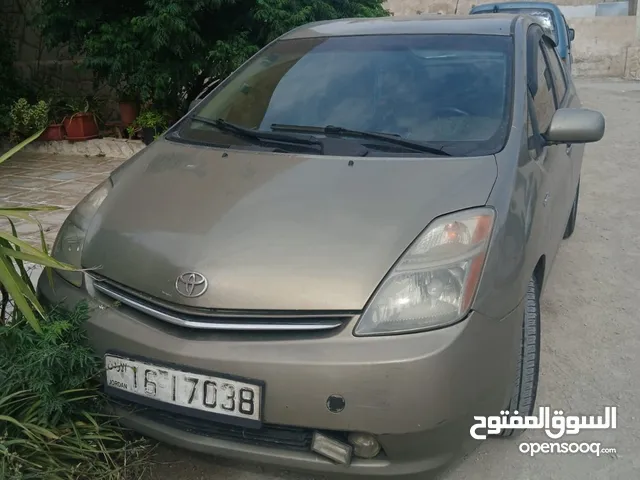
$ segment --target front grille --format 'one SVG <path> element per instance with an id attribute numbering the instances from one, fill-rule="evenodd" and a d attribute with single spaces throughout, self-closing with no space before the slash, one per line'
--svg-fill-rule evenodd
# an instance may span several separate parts
<path id="1" fill-rule="evenodd" d="M 137 415 L 155 422 L 161 423 L 169 427 L 198 435 L 265 447 L 274 447 L 300 451 L 310 451 L 313 430 L 295 427 L 264 424 L 260 429 L 253 429 L 198 419 L 178 414 L 165 412 L 158 409 L 141 406 L 126 401 L 111 399 L 113 403 L 133 412 Z"/>
<path id="2" fill-rule="evenodd" d="M 257 315 L 253 312 L 224 312 L 207 309 L 187 307 L 169 303 L 126 287 L 103 277 L 92 274 L 93 286 L 98 292 L 127 306 L 160 320 L 182 327 L 207 330 L 292 332 L 299 331 L 326 331 L 336 329 L 344 325 L 354 317 L 358 312 L 340 313 L 276 314 L 266 313 Z"/>

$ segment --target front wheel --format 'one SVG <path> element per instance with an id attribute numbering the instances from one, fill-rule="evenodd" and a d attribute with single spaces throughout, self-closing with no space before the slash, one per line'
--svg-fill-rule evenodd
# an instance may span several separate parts
<path id="1" fill-rule="evenodd" d="M 535 406 L 539 376 L 540 354 L 540 329 L 541 331 L 539 288 L 535 278 L 530 278 L 525 299 L 525 306 L 522 327 L 522 338 L 519 353 L 516 377 L 509 406 L 508 405 L 509 416 L 514 415 L 516 411 L 518 416 L 531 416 Z M 506 437 L 515 437 L 522 433 L 522 429 L 503 429 L 499 436 Z"/>

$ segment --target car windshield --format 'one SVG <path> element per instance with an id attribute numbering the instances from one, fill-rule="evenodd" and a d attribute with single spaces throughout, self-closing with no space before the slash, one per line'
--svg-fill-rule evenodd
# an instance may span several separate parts
<path id="1" fill-rule="evenodd" d="M 256 56 L 226 80 L 190 114 L 178 131 L 180 139 L 229 145 L 247 145 L 247 138 L 215 127 L 211 122 L 220 119 L 238 126 L 262 132 L 286 131 L 286 126 L 321 127 L 332 126 L 361 131 L 387 133 L 409 141 L 445 149 L 458 155 L 475 155 L 495 153 L 504 145 L 509 128 L 512 81 L 512 40 L 509 36 L 462 35 L 394 35 L 305 38 L 277 41 Z M 370 146 L 379 141 L 339 135 Z"/>

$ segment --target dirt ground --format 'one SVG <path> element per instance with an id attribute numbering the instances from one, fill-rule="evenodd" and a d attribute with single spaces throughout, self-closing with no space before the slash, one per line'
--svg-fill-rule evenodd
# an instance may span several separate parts
<path id="1" fill-rule="evenodd" d="M 441 480 L 522 480 L 537 479 L 588 480 L 593 479 L 628 480 L 640 478 L 640 323 L 637 313 L 640 309 L 640 138 L 640 84 L 613 80 L 579 80 L 577 84 L 584 106 L 602 111 L 607 119 L 606 135 L 600 143 L 587 146 L 583 167 L 577 228 L 572 238 L 564 242 L 553 269 L 550 281 L 543 297 L 542 314 L 542 360 L 538 404 L 562 409 L 569 414 L 601 415 L 605 406 L 618 406 L 618 426 L 616 430 L 581 432 L 572 441 L 601 442 L 603 447 L 615 447 L 618 453 L 599 456 L 576 454 L 538 454 L 532 458 L 519 452 L 519 442 L 549 441 L 542 431 L 525 432 L 518 440 L 487 440 L 469 456 L 451 469 Z M 157 459 L 163 463 L 155 468 L 152 478 L 178 480 L 309 480 L 318 477 L 281 471 L 192 454 L 161 445 Z"/>

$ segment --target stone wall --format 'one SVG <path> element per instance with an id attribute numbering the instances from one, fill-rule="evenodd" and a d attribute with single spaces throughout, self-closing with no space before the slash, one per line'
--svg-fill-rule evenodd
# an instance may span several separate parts
<path id="1" fill-rule="evenodd" d="M 8 28 L 10 36 L 14 42 L 17 54 L 16 66 L 26 77 L 45 83 L 70 95 L 78 95 L 92 92 L 92 78 L 90 72 L 81 70 L 65 48 L 58 48 L 54 50 L 49 50 L 44 46 L 42 38 L 38 30 L 32 26 L 33 18 L 38 8 L 38 0 L 0 0 L 0 19 Z"/>

